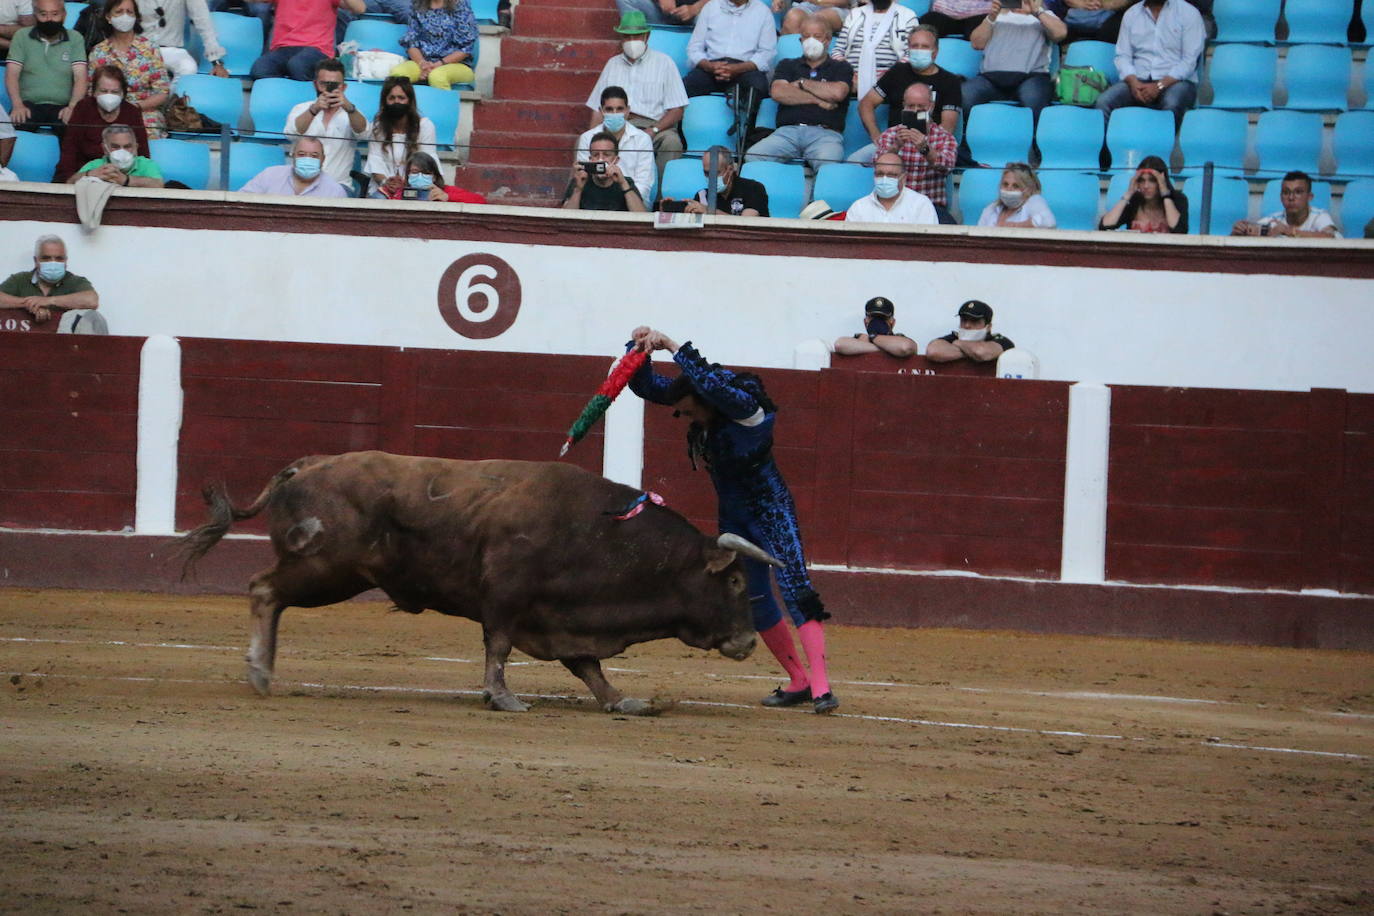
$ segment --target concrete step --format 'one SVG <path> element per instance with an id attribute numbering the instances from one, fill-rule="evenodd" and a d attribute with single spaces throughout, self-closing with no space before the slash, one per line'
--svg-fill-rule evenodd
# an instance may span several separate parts
<path id="1" fill-rule="evenodd" d="M 503 65 L 495 72 L 494 93 L 497 98 L 511 100 L 527 99 L 542 102 L 585 102 L 599 75 L 600 70 L 561 70 L 551 74 L 548 70 L 515 68 Z"/>
<path id="2" fill-rule="evenodd" d="M 566 134 L 572 132 L 579 133 L 587 128 L 591 111 L 582 104 L 566 102 L 534 102 L 504 99 L 490 99 L 476 106 L 473 124 L 475 130 L 505 132 Z M 585 91 L 579 102 L 584 102 L 586 97 Z"/>
<path id="3" fill-rule="evenodd" d="M 559 40 L 582 39 L 606 39 L 614 35 L 613 29 L 619 22 L 619 15 L 613 4 L 608 3 L 598 9 L 545 6 L 532 6 L 523 4 L 516 10 L 513 31 L 520 37 L 536 37 L 541 36 Z"/>
<path id="4" fill-rule="evenodd" d="M 550 206 L 558 206 L 570 178 L 570 166 L 554 167 L 470 164 L 461 169 L 456 180 L 457 185 L 485 194 L 493 203 L 503 203 L 505 198 L 510 197 L 532 200 L 543 200 Z"/>
<path id="5" fill-rule="evenodd" d="M 573 133 L 528 133 L 479 130 L 473 134 L 470 142 L 468 162 L 475 164 L 504 165 L 523 165 L 571 168 L 573 155 L 572 149 L 578 135 Z"/>
<path id="6" fill-rule="evenodd" d="M 501 65 L 521 69 L 550 69 L 600 72 L 606 61 L 620 52 L 620 44 L 615 41 L 585 40 L 559 40 L 520 38 L 506 38 L 501 47 Z"/>

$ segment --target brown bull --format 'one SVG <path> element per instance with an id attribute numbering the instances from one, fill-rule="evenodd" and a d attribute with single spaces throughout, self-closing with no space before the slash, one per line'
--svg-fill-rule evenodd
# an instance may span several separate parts
<path id="1" fill-rule="evenodd" d="M 517 712 L 528 708 L 505 685 L 504 667 L 512 647 L 541 660 L 557 659 L 586 684 L 605 710 L 645 715 L 657 711 L 651 702 L 626 698 L 606 681 L 599 662 L 636 643 L 668 637 L 739 660 L 749 656 L 755 642 L 740 554 L 777 563 L 759 548 L 732 534 L 710 540 L 674 511 L 651 505 L 631 519 L 616 519 L 639 493 L 567 464 L 496 460 L 465 461 L 364 452 L 302 458 L 276 474 L 249 508 L 233 508 L 221 489 L 206 488 L 212 520 L 182 538 L 189 568 L 221 539 L 233 522 L 269 509 L 277 564 L 250 580 L 252 636 L 247 658 L 249 681 L 259 693 L 267 694 L 274 666 L 278 620 L 287 606 L 313 607 L 340 602 L 375 587 L 384 591 L 398 608 L 417 614 L 428 608 L 482 623 L 485 649 L 484 697 L 490 708 Z"/>

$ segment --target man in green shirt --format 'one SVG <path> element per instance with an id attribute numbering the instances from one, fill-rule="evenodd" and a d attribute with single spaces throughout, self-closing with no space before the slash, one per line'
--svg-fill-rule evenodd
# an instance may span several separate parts
<path id="1" fill-rule="evenodd" d="M 76 103 L 87 94 L 87 69 L 85 47 L 80 36 L 64 27 L 65 7 L 63 0 L 35 0 L 33 5 L 36 25 L 16 32 L 11 41 L 5 75 L 5 87 L 12 104 L 11 119 L 17 127 L 29 129 L 36 125 L 51 126 L 60 137 Z"/>
<path id="2" fill-rule="evenodd" d="M 75 183 L 83 177 L 94 177 L 116 185 L 129 187 L 163 188 L 164 182 L 161 171 L 150 158 L 137 155 L 137 138 L 132 128 L 121 124 L 107 126 L 102 132 L 102 144 L 106 152 L 104 157 L 92 160 L 67 179 L 67 183 Z"/>
<path id="3" fill-rule="evenodd" d="M 33 272 L 17 272 L 0 283 L 0 329 L 15 330 L 57 330 L 57 321 L 51 327 L 41 327 L 63 312 L 79 310 L 96 310 L 100 304 L 98 294 L 87 279 L 66 271 L 67 253 L 64 241 L 56 235 L 39 236 L 35 246 Z M 74 318 L 86 317 L 84 313 Z"/>

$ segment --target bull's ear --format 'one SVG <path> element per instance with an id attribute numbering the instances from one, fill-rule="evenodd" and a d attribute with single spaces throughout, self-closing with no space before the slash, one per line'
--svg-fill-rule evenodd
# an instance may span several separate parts
<path id="1" fill-rule="evenodd" d="M 707 571 L 712 574 L 718 574 L 729 566 L 737 557 L 736 551 L 717 547 L 713 545 L 706 548 L 705 553 Z"/>

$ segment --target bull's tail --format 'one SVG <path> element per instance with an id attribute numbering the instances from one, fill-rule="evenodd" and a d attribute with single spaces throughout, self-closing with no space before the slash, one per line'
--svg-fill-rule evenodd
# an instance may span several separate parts
<path id="1" fill-rule="evenodd" d="M 223 482 L 207 484 L 202 491 L 202 496 L 209 510 L 209 520 L 191 531 L 175 542 L 177 551 L 183 558 L 181 577 L 183 582 L 193 574 L 198 561 L 216 545 L 229 530 L 234 521 L 250 518 L 260 513 L 268 504 L 277 488 L 300 470 L 301 462 L 297 462 L 275 474 L 254 501 L 248 507 L 236 508 L 230 501 Z"/>

